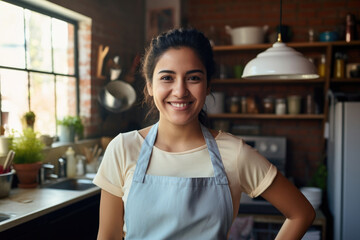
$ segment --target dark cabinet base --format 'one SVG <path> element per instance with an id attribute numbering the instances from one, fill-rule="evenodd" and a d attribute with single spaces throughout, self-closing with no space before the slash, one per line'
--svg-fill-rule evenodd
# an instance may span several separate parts
<path id="1" fill-rule="evenodd" d="M 50 240 L 61 240 L 65 239 L 69 240 L 74 239 L 78 240 L 85 239 L 87 240 L 96 239 L 98 230 L 99 218 L 99 212 L 100 194 L 99 194 L 60 209 L 53 212 L 17 226 L 0 233 L 0 239 L 15 240 Z"/>

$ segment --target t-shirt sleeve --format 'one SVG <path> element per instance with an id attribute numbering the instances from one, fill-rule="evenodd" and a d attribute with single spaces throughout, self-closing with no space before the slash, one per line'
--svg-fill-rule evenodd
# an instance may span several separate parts
<path id="1" fill-rule="evenodd" d="M 116 196 L 121 197 L 124 195 L 123 187 L 124 185 L 124 176 L 123 172 L 124 168 L 124 164 L 125 158 L 124 160 L 123 145 L 123 138 L 121 134 L 113 139 L 109 144 L 106 149 L 102 160 L 96 175 L 93 181 L 93 183 L 102 189 Z"/>
<path id="2" fill-rule="evenodd" d="M 277 173 L 276 167 L 272 164 L 255 149 L 241 141 L 239 152 L 238 158 L 240 182 L 243 191 L 253 198 L 258 196 L 264 192 L 272 183 Z"/>

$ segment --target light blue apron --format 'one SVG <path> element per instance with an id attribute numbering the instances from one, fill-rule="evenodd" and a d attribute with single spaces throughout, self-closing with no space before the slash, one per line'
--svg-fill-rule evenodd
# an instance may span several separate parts
<path id="1" fill-rule="evenodd" d="M 218 148 L 215 140 L 206 127 L 201 126 L 202 130 L 209 152 L 214 172 L 214 177 L 200 178 L 188 178 L 165 176 L 154 176 L 146 174 L 155 140 L 157 135 L 158 123 L 151 128 L 142 146 L 140 154 L 138 159 L 125 209 L 125 219 L 127 230 L 126 235 L 126 239 L 147 239 L 151 240 L 180 239 L 192 240 L 197 239 L 205 240 L 216 239 L 227 239 L 227 234 L 232 224 L 233 214 L 233 208 L 231 196 L 227 178 Z"/>

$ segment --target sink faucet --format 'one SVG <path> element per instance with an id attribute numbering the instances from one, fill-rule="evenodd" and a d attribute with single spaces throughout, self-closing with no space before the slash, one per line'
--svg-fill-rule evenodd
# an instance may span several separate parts
<path id="1" fill-rule="evenodd" d="M 66 160 L 63 158 L 59 158 L 58 161 L 58 176 L 59 178 L 63 178 L 66 177 Z"/>
<path id="2" fill-rule="evenodd" d="M 42 164 L 42 166 L 40 170 L 40 174 L 39 179 L 40 184 L 43 184 L 53 179 L 57 179 L 58 177 L 59 176 L 53 173 L 54 169 L 54 165 L 49 163 L 45 163 L 47 164 Z"/>

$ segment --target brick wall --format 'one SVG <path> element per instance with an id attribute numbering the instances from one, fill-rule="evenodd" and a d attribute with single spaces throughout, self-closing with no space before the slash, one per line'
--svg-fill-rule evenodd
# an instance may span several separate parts
<path id="1" fill-rule="evenodd" d="M 111 0 L 78 0 L 74 1 L 64 0 L 49 0 L 53 3 L 86 16 L 92 19 L 91 26 L 85 23 L 79 24 L 79 41 L 80 85 L 80 114 L 84 121 L 85 127 L 85 137 L 94 137 L 103 135 L 104 129 L 107 125 L 106 120 L 109 114 L 105 113 L 98 102 L 97 97 L 100 90 L 109 80 L 96 77 L 97 62 L 99 45 L 109 46 L 110 48 L 107 59 L 119 55 L 121 59 L 121 63 L 124 73 L 129 69 L 136 54 L 143 51 L 144 26 L 144 4 L 142 0 L 127 1 Z M 116 122 L 110 123 L 114 126 L 122 124 L 123 117 L 116 116 L 112 116 Z M 119 133 L 115 129 L 113 134 Z"/>
<path id="2" fill-rule="evenodd" d="M 268 0 L 255 1 L 249 0 L 187 0 L 185 6 L 185 19 L 188 24 L 208 33 L 211 25 L 215 27 L 222 41 L 229 41 L 229 37 L 225 32 L 224 25 L 230 25 L 231 27 L 250 26 L 248 25 L 258 26 L 269 25 L 270 31 L 274 31 L 279 22 L 280 12 L 280 1 Z M 360 20 L 360 1 L 356 0 L 283 0 L 283 6 L 282 23 L 291 27 L 293 34 L 293 41 L 308 41 L 308 28 L 312 28 L 318 33 L 325 31 L 339 30 L 343 30 L 346 13 L 351 12 Z"/>

